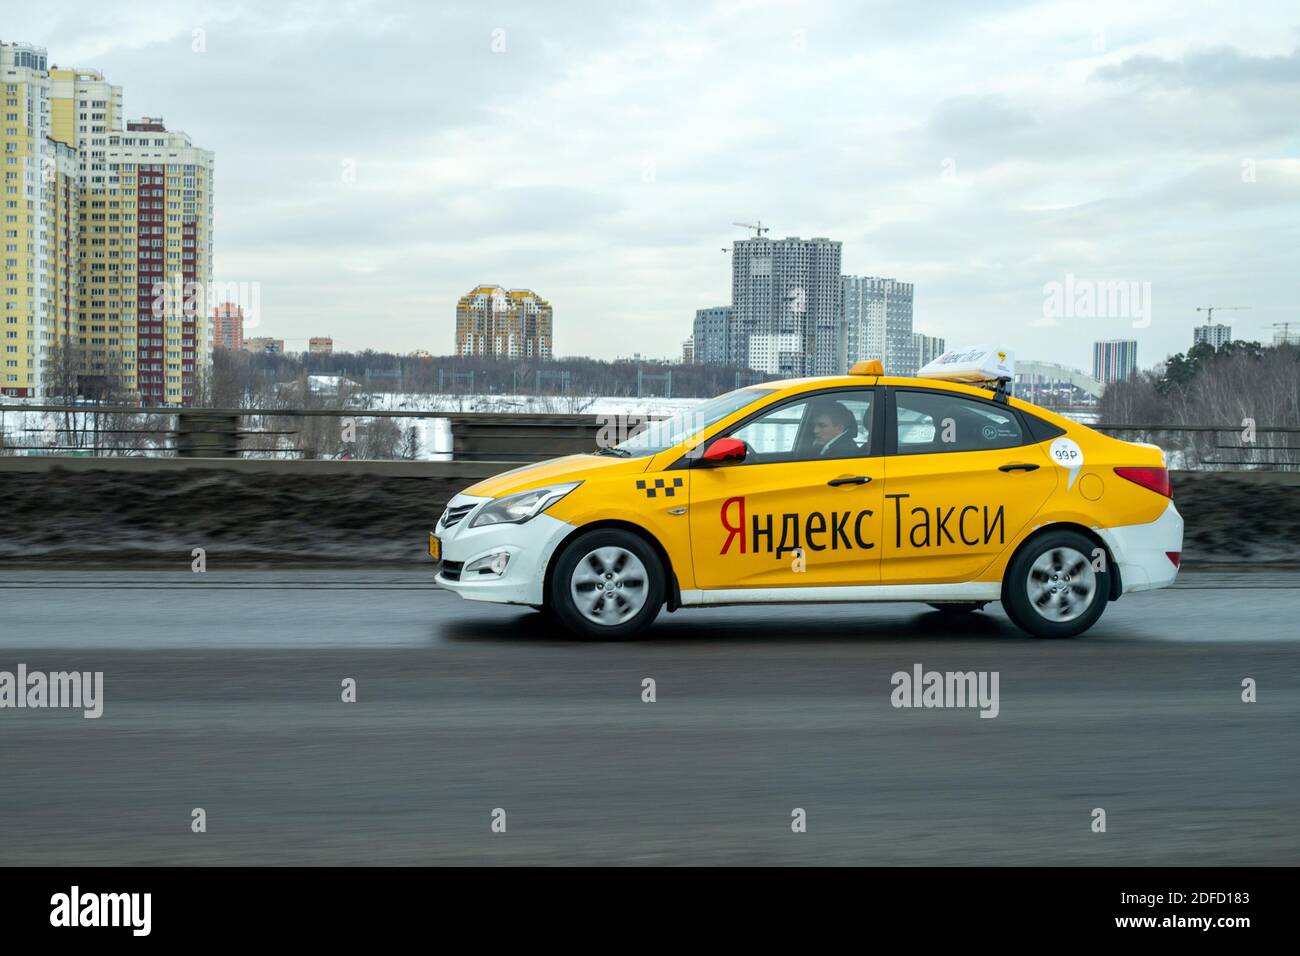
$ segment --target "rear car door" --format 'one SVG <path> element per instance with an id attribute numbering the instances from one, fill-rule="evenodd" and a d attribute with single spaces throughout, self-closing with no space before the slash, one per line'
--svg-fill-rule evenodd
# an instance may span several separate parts
<path id="1" fill-rule="evenodd" d="M 1035 517 L 1055 488 L 1062 469 L 1054 468 L 1043 446 L 1035 443 L 1018 412 L 1007 404 L 941 389 L 891 387 L 888 391 L 881 582 L 887 584 L 948 583 L 974 580 Z"/>

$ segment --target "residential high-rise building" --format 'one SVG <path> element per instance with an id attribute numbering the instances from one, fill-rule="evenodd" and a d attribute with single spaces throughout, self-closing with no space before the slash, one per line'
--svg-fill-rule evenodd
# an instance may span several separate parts
<path id="1" fill-rule="evenodd" d="M 552 309 L 548 302 L 526 289 L 507 289 L 494 285 L 480 285 L 459 300 L 456 309 L 455 347 L 457 355 L 479 355 L 521 358 L 549 359 L 552 355 Z"/>
<path id="2" fill-rule="evenodd" d="M 3 158 L 3 268 L 0 287 L 0 396 L 34 397 L 45 392 L 47 351 L 52 347 L 75 337 L 79 234 L 77 218 L 79 199 L 77 157 L 71 146 L 52 139 L 51 89 L 45 49 L 28 44 L 0 42 L 0 93 L 3 97 L 4 123 L 0 127 L 0 154 Z"/>
<path id="3" fill-rule="evenodd" d="M 840 281 L 841 243 L 824 238 L 801 239 L 796 237 L 775 240 L 759 237 L 733 243 L 732 312 L 728 346 L 729 363 L 773 374 L 800 376 L 838 374 L 846 371 L 844 330 Z"/>
<path id="4" fill-rule="evenodd" d="M 31 276 L 31 281 L 0 285 L 0 316 L 20 318 L 17 340 L 7 338 L 0 385 L 10 395 L 85 393 L 91 380 L 102 380 L 138 394 L 145 404 L 183 404 L 192 399 L 195 371 L 210 362 L 211 342 L 208 308 L 204 301 L 212 273 L 212 153 L 193 146 L 188 137 L 151 118 L 123 124 L 122 91 L 94 70 L 48 69 L 46 51 L 26 44 L 0 43 L 0 77 L 7 114 L 2 138 L 7 186 L 15 186 L 6 215 L 6 275 Z M 16 260 L 31 257 L 30 268 Z"/>
<path id="5" fill-rule="evenodd" d="M 244 311 L 238 304 L 226 302 L 219 305 L 212 312 L 212 336 L 213 348 L 234 351 L 242 350 L 244 343 Z"/>
<path id="6" fill-rule="evenodd" d="M 693 326 L 693 350 L 696 364 L 727 365 L 732 361 L 731 348 L 731 323 L 732 309 L 726 305 L 696 310 Z"/>
<path id="7" fill-rule="evenodd" d="M 916 370 L 920 369 L 941 355 L 945 349 L 945 338 L 927 335 L 922 333 L 913 333 L 913 339 L 914 347 L 916 351 Z"/>
<path id="8" fill-rule="evenodd" d="M 1281 322 L 1273 324 L 1273 346 L 1288 345 L 1300 345 L 1300 323 Z"/>
<path id="9" fill-rule="evenodd" d="M 243 350 L 253 353 L 280 354 L 285 354 L 285 344 L 283 339 L 277 339 L 270 337 L 252 337 L 244 339 Z"/>
<path id="10" fill-rule="evenodd" d="M 46 143 L 49 154 L 44 186 L 44 207 L 50 215 L 46 240 L 48 268 L 44 270 L 47 289 L 45 320 L 38 345 L 46 354 L 37 362 L 37 372 L 41 379 L 39 391 L 49 394 L 52 387 L 60 391 L 57 375 L 47 375 L 48 351 L 75 348 L 82 337 L 79 331 L 79 304 L 84 290 L 80 281 L 81 259 L 80 255 L 81 235 L 79 216 L 81 204 L 77 154 L 73 147 L 51 139 Z M 76 383 L 69 380 L 66 384 L 71 389 Z"/>
<path id="11" fill-rule="evenodd" d="M 329 337 L 311 337 L 309 340 L 309 353 L 314 354 L 332 354 L 333 348 L 333 340 Z"/>
<path id="12" fill-rule="evenodd" d="M 913 338 L 913 285 L 890 278 L 866 276 L 842 276 L 848 365 L 870 359 L 881 359 L 889 375 L 911 376 L 919 367 L 917 345 Z"/>
<path id="13" fill-rule="evenodd" d="M 682 364 L 688 365 L 695 363 L 694 352 L 694 339 L 693 335 L 683 341 L 682 346 Z"/>
<path id="14" fill-rule="evenodd" d="M 123 121 L 123 96 L 121 87 L 111 84 L 99 71 L 91 69 L 61 69 L 56 66 L 50 69 L 52 116 L 52 137 L 73 147 L 79 151 L 86 147 L 93 136 L 121 130 Z"/>
<path id="15" fill-rule="evenodd" d="M 1232 334 L 1230 325 L 1216 323 L 1212 325 L 1208 324 L 1194 327 L 1194 345 L 1204 343 L 1209 344 L 1216 349 L 1231 341 Z"/>
<path id="16" fill-rule="evenodd" d="M 1136 355 L 1137 347 L 1136 339 L 1094 342 L 1093 377 L 1104 384 L 1110 384 L 1131 378 L 1135 374 L 1137 367 Z"/>
<path id="17" fill-rule="evenodd" d="M 167 130 L 161 118 L 127 122 L 126 129 L 90 136 L 87 168 L 82 172 L 82 274 L 84 282 L 80 313 L 81 335 L 91 335 L 91 360 L 121 358 L 122 367 L 144 404 L 185 404 L 191 400 L 195 365 L 210 363 L 212 344 L 206 293 L 212 280 L 213 153 L 196 147 L 183 132 Z"/>

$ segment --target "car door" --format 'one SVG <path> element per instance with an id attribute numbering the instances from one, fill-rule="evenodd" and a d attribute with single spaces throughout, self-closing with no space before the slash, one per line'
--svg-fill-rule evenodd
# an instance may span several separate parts
<path id="1" fill-rule="evenodd" d="M 974 580 L 1031 521 L 1055 489 L 1060 469 L 1054 468 L 1042 446 L 1034 443 L 1017 411 L 1008 405 L 942 389 L 891 387 L 888 394 L 881 582 L 888 584 L 947 583 Z"/>
<path id="2" fill-rule="evenodd" d="M 877 388 L 848 388 L 801 394 L 761 410 L 716 437 L 733 437 L 747 443 L 746 459 L 712 466 L 701 459 L 693 460 L 690 487 L 690 535 L 696 586 L 701 589 L 875 584 L 879 579 L 882 489 L 884 474 L 882 452 L 883 409 Z"/>

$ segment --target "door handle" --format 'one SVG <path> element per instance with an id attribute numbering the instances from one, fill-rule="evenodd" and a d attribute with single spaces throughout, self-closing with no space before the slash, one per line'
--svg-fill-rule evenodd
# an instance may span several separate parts
<path id="1" fill-rule="evenodd" d="M 827 484 L 832 487 L 851 484 L 861 485 L 872 482 L 871 476 L 854 476 L 852 477 L 842 477 L 829 480 Z"/>
<path id="2" fill-rule="evenodd" d="M 1010 463 L 999 467 L 999 471 L 1004 472 L 1023 471 L 1027 472 L 1037 470 L 1040 466 L 1036 464 L 1028 463 Z"/>

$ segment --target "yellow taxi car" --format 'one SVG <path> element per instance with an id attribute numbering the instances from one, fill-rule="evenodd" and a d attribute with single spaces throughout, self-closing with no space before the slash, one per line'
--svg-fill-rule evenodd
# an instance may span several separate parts
<path id="1" fill-rule="evenodd" d="M 877 361 L 859 363 L 848 375 L 769 382 L 729 392 L 597 451 L 521 467 L 478 483 L 452 498 L 430 536 L 430 552 L 441 559 L 436 582 L 468 599 L 526 605 L 547 611 L 578 636 L 622 639 L 643 632 L 665 607 L 786 603 L 918 601 L 957 615 L 998 600 L 1017 626 L 1039 637 L 1069 637 L 1087 630 L 1120 594 L 1171 585 L 1179 566 L 1184 524 L 1173 503 L 1163 452 L 1155 446 L 1121 441 L 1006 394 L 1010 365 L 1006 352 L 986 347 L 948 352 L 913 377 L 888 377 Z"/>

